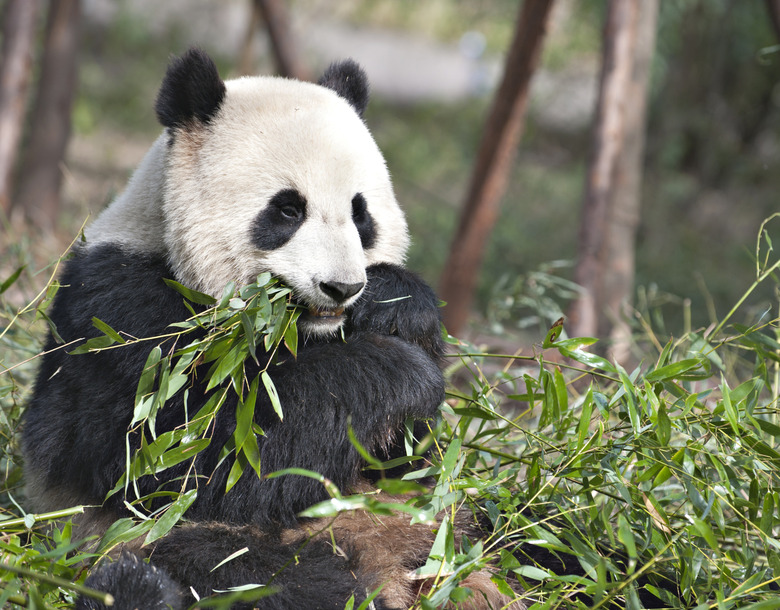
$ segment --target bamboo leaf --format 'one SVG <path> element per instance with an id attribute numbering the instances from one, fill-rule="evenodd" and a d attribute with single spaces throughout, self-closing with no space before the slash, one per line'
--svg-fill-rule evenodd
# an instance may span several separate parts
<path id="1" fill-rule="evenodd" d="M 197 493 L 197 489 L 191 489 L 178 496 L 177 498 L 158 520 L 154 524 L 145 538 L 144 544 L 149 544 L 160 538 L 166 534 L 179 522 L 184 513 L 196 499 Z"/>
<path id="2" fill-rule="evenodd" d="M 164 282 L 169 286 L 181 294 L 190 301 L 197 304 L 211 306 L 216 304 L 217 300 L 213 297 L 204 293 L 199 292 L 186 287 L 174 280 L 164 278 Z"/>
<path id="3" fill-rule="evenodd" d="M 274 410 L 281 421 L 284 417 L 282 408 L 276 388 L 272 380 L 266 371 L 261 372 L 261 378 Z"/>

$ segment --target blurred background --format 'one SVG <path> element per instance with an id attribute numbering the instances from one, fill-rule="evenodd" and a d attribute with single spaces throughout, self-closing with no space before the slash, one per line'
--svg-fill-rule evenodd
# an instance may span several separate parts
<path id="1" fill-rule="evenodd" d="M 635 272 L 623 300 L 633 308 L 612 312 L 609 322 L 582 331 L 609 337 L 618 316 L 635 325 L 638 312 L 667 333 L 679 334 L 687 327 L 705 326 L 728 310 L 756 279 L 756 238 L 763 219 L 780 210 L 780 59 L 777 22 L 780 6 L 773 0 L 680 0 L 661 2 L 606 1 L 427 0 L 295 0 L 274 2 L 249 0 L 3 0 L 3 96 L 0 114 L 0 164 L 10 168 L 0 191 L 0 282 L 22 264 L 38 270 L 68 247 L 87 218 L 94 217 L 119 191 L 159 131 L 152 106 L 169 57 L 197 44 L 213 56 L 225 78 L 249 74 L 285 74 L 314 80 L 331 61 L 351 56 L 365 67 L 372 85 L 372 100 L 365 118 L 386 158 L 414 240 L 407 263 L 452 300 L 461 296 L 443 286 L 449 258 L 451 275 L 461 274 L 451 258 L 463 243 L 455 234 L 474 183 L 481 142 L 509 76 L 527 72 L 531 77 L 526 106 L 522 81 L 515 107 L 515 137 L 495 220 L 491 220 L 472 295 L 465 295 L 468 317 L 451 325 L 460 335 L 498 344 L 539 341 L 558 316 L 570 313 L 580 295 L 574 284 L 593 223 L 582 213 L 593 196 L 596 165 L 606 143 L 595 135 L 609 118 L 608 96 L 599 94 L 614 68 L 648 35 L 647 87 L 637 93 L 625 88 L 615 107 L 619 113 L 647 105 L 633 133 L 625 124 L 612 160 L 623 158 L 630 135 L 640 133 L 637 192 L 628 220 L 612 232 L 630 235 L 631 255 L 617 257 Z M 754 320 L 779 302 L 770 288 L 759 288 L 743 316 Z M 7 81 L 9 60 L 28 45 L 20 79 Z M 780 241 L 779 223 L 769 223 L 761 252 Z M 641 5 L 622 27 L 616 12 L 631 4 Z M 603 227 L 594 236 L 598 244 L 607 243 Z M 538 61 L 528 54 L 533 41 L 539 50 Z M 616 54 L 605 62 L 608 47 Z"/>

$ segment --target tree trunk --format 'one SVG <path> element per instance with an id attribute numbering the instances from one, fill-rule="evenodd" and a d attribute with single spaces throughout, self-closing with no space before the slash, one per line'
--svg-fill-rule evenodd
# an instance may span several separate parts
<path id="1" fill-rule="evenodd" d="M 311 73 L 301 58 L 291 32 L 288 14 L 283 0 L 255 0 L 256 5 L 259 9 L 266 24 L 279 75 L 302 80 L 311 80 Z"/>
<path id="2" fill-rule="evenodd" d="M 766 0 L 766 4 L 773 27 L 778 38 L 780 41 L 780 0 Z"/>
<path id="3" fill-rule="evenodd" d="M 575 269 L 575 280 L 582 288 L 582 293 L 572 306 L 569 316 L 569 333 L 574 336 L 598 336 L 598 321 L 605 304 L 603 299 L 604 279 L 606 272 L 606 253 L 609 203 L 614 189 L 617 161 L 623 145 L 624 116 L 632 65 L 640 0 L 610 0 L 604 37 L 603 61 L 596 123 L 592 143 L 592 154 L 588 172 L 579 231 L 577 265 Z"/>
<path id="4" fill-rule="evenodd" d="M 254 46 L 255 37 L 261 21 L 260 4 L 254 0 L 251 0 L 250 17 L 244 40 L 239 52 L 238 69 L 239 74 L 244 75 L 250 75 L 255 72 L 254 65 L 255 44 Z"/>
<path id="5" fill-rule="evenodd" d="M 29 145 L 25 153 L 15 206 L 19 206 L 28 220 L 41 229 L 52 230 L 55 226 L 60 206 L 60 190 L 62 179 L 62 164 L 70 134 L 71 124 L 71 110 L 76 86 L 78 26 L 80 19 L 80 0 L 50 0 L 46 32 L 36 99 L 31 119 L 32 128 Z"/>
<path id="6" fill-rule="evenodd" d="M 460 217 L 459 223 L 441 279 L 440 294 L 447 304 L 443 311 L 445 325 L 451 334 L 460 333 L 468 317 L 486 242 L 497 218 L 500 201 L 504 193 L 522 130 L 530 81 L 538 62 L 553 0 L 524 0 L 519 13 L 514 36 L 506 60 L 504 74 L 485 126 L 476 159 L 467 196 Z"/>
<path id="7" fill-rule="evenodd" d="M 624 134 L 622 152 L 617 161 L 614 185 L 607 224 L 604 288 L 605 313 L 601 317 L 598 335 L 611 337 L 610 358 L 618 362 L 625 362 L 629 354 L 631 330 L 626 320 L 632 300 L 635 268 L 635 237 L 640 218 L 641 188 L 646 125 L 646 112 L 650 77 L 655 45 L 659 0 L 641 0 L 636 43 L 634 50 L 632 71 L 627 93 L 627 102 L 624 115 Z"/>
<path id="8" fill-rule="evenodd" d="M 15 167 L 24 120 L 28 87 L 31 69 L 38 5 L 37 0 L 8 0 L 3 16 L 2 27 L 2 59 L 0 65 L 0 209 L 6 214 L 10 213 L 12 175 Z"/>

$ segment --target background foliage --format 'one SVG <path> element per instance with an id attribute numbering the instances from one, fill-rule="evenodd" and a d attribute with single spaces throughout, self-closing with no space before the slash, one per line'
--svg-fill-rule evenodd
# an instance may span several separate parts
<path id="1" fill-rule="evenodd" d="M 575 222 L 582 187 L 588 126 L 547 121 L 541 101 L 534 106 L 483 275 L 482 306 L 492 327 L 477 325 L 479 336 L 523 326 L 528 340 L 519 355 L 489 354 L 462 342 L 450 368 L 452 387 L 427 473 L 438 480 L 431 492 L 405 507 L 411 518 L 427 520 L 433 508 L 449 510 L 464 505 L 484 515 L 495 532 L 482 545 L 459 551 L 446 526 L 428 567 L 443 574 L 427 605 L 458 595 L 457 580 L 486 561 L 495 560 L 523 583 L 539 607 L 582 607 L 575 594 L 585 591 L 599 608 L 614 600 L 633 608 L 642 589 L 652 588 L 674 608 L 777 608 L 780 445 L 780 340 L 778 336 L 777 219 L 762 227 L 757 247 L 752 247 L 756 227 L 777 208 L 780 61 L 762 3 L 721 0 L 690 0 L 661 4 L 658 57 L 655 63 L 639 248 L 634 363 L 624 369 L 588 353 L 592 341 L 547 333 L 571 293 L 566 259 L 573 258 Z M 54 246 L 20 236 L 0 250 L 0 555 L 3 605 L 12 602 L 32 608 L 67 607 L 86 571 L 67 522 L 26 513 L 17 428 L 32 382 L 46 324 L 45 307 L 56 288 L 57 255 L 87 217 L 113 196 L 158 130 L 150 107 L 168 55 L 190 44 L 186 30 L 157 31 L 122 4 L 116 20 L 85 24 L 80 92 L 75 111 L 76 143 L 69 158 L 69 205 L 60 225 L 67 238 Z M 366 117 L 386 155 L 415 240 L 409 263 L 434 283 L 441 268 L 488 101 L 478 98 L 449 103 L 402 104 L 375 98 Z M 356 24 L 406 28 L 451 44 L 470 26 L 484 33 L 488 51 L 505 49 L 515 2 L 400 2 L 344 3 L 342 17 Z M 570 3 L 571 16 L 547 44 L 543 69 L 565 80 L 581 73 L 594 75 L 604 3 Z M 172 525 L 180 515 L 172 510 L 121 523 L 114 532 L 118 536 L 145 535 L 168 513 L 158 532 Z M 584 569 L 580 577 L 565 577 L 532 564 L 540 549 L 551 551 Z M 235 352 L 227 377 L 249 397 L 254 381 L 241 379 Z M 340 501 L 375 511 L 386 510 L 360 497 Z M 235 58 L 220 57 L 220 68 L 227 74 Z M 170 507 L 183 507 L 190 498 L 172 497 Z M 318 2 L 299 0 L 301 10 Z M 216 367 L 230 351 L 215 355 Z M 523 567 L 513 557 L 529 555 Z M 327 516 L 333 505 L 316 509 Z"/>
<path id="2" fill-rule="evenodd" d="M 403 511 L 425 523 L 440 511 L 447 515 L 425 570 L 438 575 L 437 584 L 421 605 L 429 609 L 467 594 L 457 584 L 470 572 L 494 561 L 504 569 L 495 581 L 518 579 L 535 608 L 620 607 L 640 608 L 643 591 L 653 592 L 672 608 L 778 608 L 780 510 L 780 334 L 778 317 L 769 310 L 744 324 L 736 322 L 759 286 L 768 285 L 778 292 L 778 259 L 767 229 L 780 215 L 762 225 L 756 247 L 755 275 L 742 300 L 716 325 L 675 338 L 656 333 L 649 310 L 639 317 L 637 329 L 646 358 L 631 371 L 587 351 L 595 339 L 567 338 L 556 323 L 528 355 L 486 355 L 461 342 L 448 371 L 453 383 L 430 452 L 430 463 L 398 480 L 381 480 L 381 487 L 396 492 L 419 490 L 416 479 L 432 475 L 436 484 L 422 495 L 411 495 Z M 78 586 L 95 555 L 79 551 L 66 518 L 81 508 L 44 516 L 24 513 L 17 425 L 34 366 L 26 357 L 36 353 L 45 317 L 34 305 L 16 309 L 4 299 L 0 385 L 3 478 L 2 491 L 0 603 L 12 602 L 29 607 L 68 607 Z M 154 350 L 138 388 L 136 421 L 148 420 L 184 382 L 196 354 L 208 365 L 210 384 L 239 393 L 249 414 L 256 391 L 273 391 L 241 374 L 257 340 L 295 347 L 294 318 L 285 304 L 285 290 L 261 280 L 235 294 L 229 287 L 220 303 L 171 330 L 182 335 L 203 327 L 212 329 L 167 360 Z M 136 516 L 118 521 L 96 552 L 141 535 L 153 540 L 175 525 L 193 499 L 192 490 L 170 495 L 170 504 L 150 514 L 144 507 L 144 498 L 133 500 L 131 476 L 117 485 L 133 503 Z M 135 476 L 163 468 L 205 444 L 203 414 L 195 415 L 188 435 L 162 434 L 148 440 L 128 471 Z M 493 532 L 480 544 L 462 548 L 447 525 L 458 509 L 475 510 Z M 392 508 L 366 496 L 345 497 L 331 485 L 326 487 L 335 500 L 310 508 L 309 515 L 326 517 L 342 510 L 360 509 L 383 513 Z M 239 416 L 239 427 L 226 450 L 239 452 L 238 468 L 255 466 L 251 440 L 254 424 Z M 568 576 L 535 561 L 546 550 L 581 572 Z M 96 321 L 103 334 L 84 349 L 120 349 L 115 331 Z M 5 294 L 26 275 L 23 269 L 1 284 Z M 207 298 L 182 288 L 183 295 L 197 303 Z M 268 593 L 255 590 L 235 594 L 249 597 Z"/>

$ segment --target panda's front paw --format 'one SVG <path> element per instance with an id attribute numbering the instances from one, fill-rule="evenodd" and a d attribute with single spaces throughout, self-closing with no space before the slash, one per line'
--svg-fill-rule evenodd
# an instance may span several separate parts
<path id="1" fill-rule="evenodd" d="M 433 290 L 415 274 L 399 266 L 383 263 L 367 268 L 368 283 L 361 298 L 351 311 L 349 327 L 351 332 L 367 332 L 395 336 L 423 347 L 430 356 L 437 360 L 442 357 L 444 350 L 441 328 L 441 317 L 438 299 Z"/>

